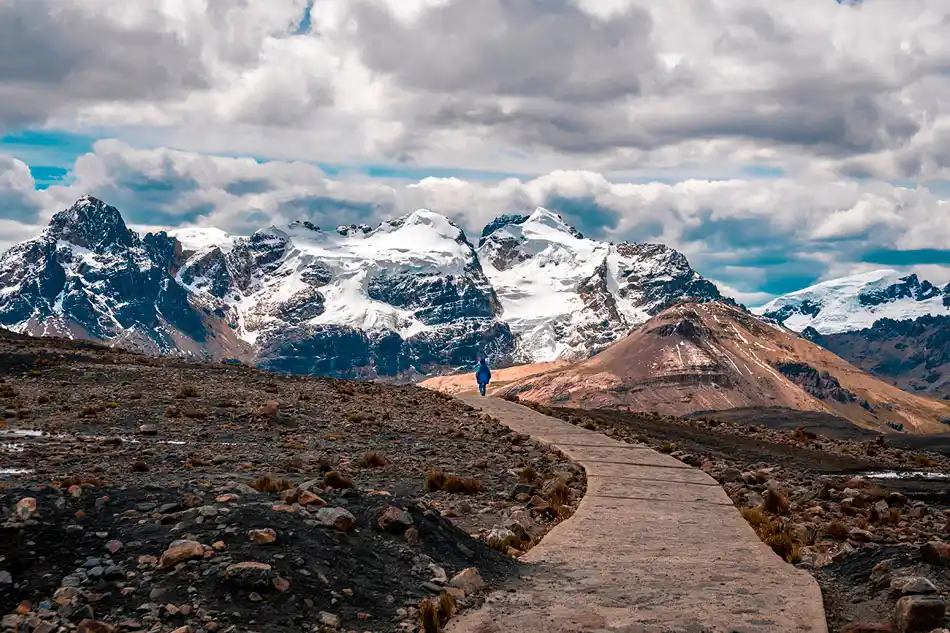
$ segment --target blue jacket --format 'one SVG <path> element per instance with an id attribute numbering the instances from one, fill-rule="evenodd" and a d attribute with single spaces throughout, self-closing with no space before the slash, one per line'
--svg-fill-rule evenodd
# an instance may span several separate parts
<path id="1" fill-rule="evenodd" d="M 476 372 L 476 379 L 479 384 L 486 384 L 490 382 L 491 376 L 491 372 L 486 362 L 484 360 L 479 363 Z"/>

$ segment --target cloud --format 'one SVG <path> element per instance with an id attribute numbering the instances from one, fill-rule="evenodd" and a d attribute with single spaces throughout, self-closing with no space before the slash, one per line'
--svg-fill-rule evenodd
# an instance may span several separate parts
<path id="1" fill-rule="evenodd" d="M 0 4 L 0 129 L 44 120 L 56 114 L 63 114 L 83 105 L 111 101 L 160 101 L 206 85 L 207 77 L 196 47 L 188 44 L 167 29 L 167 21 L 159 12 L 151 12 L 146 20 L 130 24 L 120 24 L 106 12 L 96 10 L 93 3 L 57 2 L 50 0 L 3 0 Z"/>
<path id="2" fill-rule="evenodd" d="M 211 225 L 239 235 L 270 225 L 306 219 L 326 229 L 353 222 L 373 224 L 424 206 L 451 217 L 474 237 L 487 222 L 504 213 L 529 213 L 538 206 L 552 207 L 591 238 L 615 241 L 658 241 L 682 251 L 699 271 L 751 300 L 798 289 L 832 275 L 885 265 L 911 270 L 941 267 L 949 262 L 945 245 L 950 242 L 950 213 L 946 202 L 927 189 L 826 178 L 735 179 L 726 181 L 688 180 L 672 183 L 634 183 L 613 180 L 594 172 L 558 170 L 537 178 L 484 181 L 429 177 L 415 182 L 373 179 L 352 175 L 332 178 L 313 164 L 212 156 L 167 149 L 138 149 L 118 141 L 100 141 L 76 162 L 71 183 L 33 192 L 29 171 L 21 162 L 7 158 L 0 160 L 0 217 L 33 226 L 86 193 L 94 194 L 117 206 L 132 225 L 173 228 L 188 225 Z"/>

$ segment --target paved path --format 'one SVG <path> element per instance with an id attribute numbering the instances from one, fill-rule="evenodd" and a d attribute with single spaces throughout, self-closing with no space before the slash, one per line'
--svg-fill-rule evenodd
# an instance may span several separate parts
<path id="1" fill-rule="evenodd" d="M 448 625 L 448 633 L 764 633 L 827 632 L 819 587 L 810 575 L 785 563 L 757 538 L 720 486 L 708 475 L 673 458 L 641 446 L 625 444 L 501 399 L 468 397 L 463 400 L 496 417 L 516 431 L 555 445 L 587 469 L 588 489 L 574 516 L 554 529 L 521 559 L 536 565 L 514 591 L 492 593 L 484 607 L 467 613 Z"/>

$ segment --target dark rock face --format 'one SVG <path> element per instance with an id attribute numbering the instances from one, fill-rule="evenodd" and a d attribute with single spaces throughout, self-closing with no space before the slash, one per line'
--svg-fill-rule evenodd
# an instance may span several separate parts
<path id="1" fill-rule="evenodd" d="M 880 319 L 870 328 L 854 332 L 820 335 L 812 340 L 864 370 L 905 390 L 925 393 L 935 397 L 950 398 L 950 316 L 924 316 L 914 320 L 900 321 L 889 319 Z"/>
<path id="2" fill-rule="evenodd" d="M 427 325 L 437 325 L 449 323 L 459 319 L 476 318 L 491 318 L 499 312 L 497 299 L 486 279 L 471 276 L 461 277 L 406 273 L 390 274 L 384 271 L 369 281 L 368 294 L 370 298 L 398 307 L 414 311 L 417 318 Z"/>
<path id="3" fill-rule="evenodd" d="M 498 366 L 509 362 L 514 349 L 514 339 L 507 325 L 492 319 L 467 319 L 404 339 L 396 332 L 379 330 L 367 332 L 346 326 L 330 325 L 304 327 L 267 336 L 259 344 L 257 365 L 262 368 L 286 373 L 329 375 L 352 378 L 380 376 L 395 376 L 474 364 L 474 359 L 481 354 L 489 355 Z"/>
<path id="4" fill-rule="evenodd" d="M 763 316 L 774 320 L 780 324 L 784 324 L 785 321 L 795 314 L 801 314 L 815 317 L 822 311 L 820 306 L 808 300 L 804 300 L 799 306 L 786 305 L 779 309 L 765 313 Z"/>
<path id="5" fill-rule="evenodd" d="M 530 218 L 527 215 L 505 214 L 495 219 L 485 226 L 481 234 L 478 244 L 480 248 L 484 243 L 486 238 L 502 227 L 512 224 L 523 224 Z"/>
<path id="6" fill-rule="evenodd" d="M 644 308 L 649 315 L 655 316 L 679 302 L 687 299 L 699 302 L 724 301 L 735 305 L 734 301 L 724 297 L 713 283 L 699 276 L 692 268 L 684 255 L 664 245 L 658 244 L 640 244 L 620 243 L 616 248 L 622 259 L 620 274 L 620 296 L 632 300 L 634 304 Z"/>
<path id="7" fill-rule="evenodd" d="M 785 376 L 804 389 L 807 393 L 821 400 L 835 400 L 842 403 L 859 402 L 858 397 L 852 392 L 842 387 L 837 379 L 826 371 L 820 372 L 806 363 L 798 362 L 775 363 L 775 368 Z"/>
<path id="8" fill-rule="evenodd" d="M 181 245 L 165 233 L 147 234 L 143 240 L 127 228 L 117 210 L 94 198 L 85 197 L 68 209 L 54 215 L 46 232 L 38 238 L 17 246 L 6 253 L 0 261 L 0 287 L 19 290 L 0 295 L 0 325 L 13 327 L 32 319 L 41 332 L 44 323 L 52 322 L 65 333 L 79 329 L 94 339 L 113 340 L 131 330 L 152 341 L 163 351 L 173 351 L 172 329 L 200 342 L 206 338 L 205 326 L 200 314 L 190 305 L 187 292 L 172 278 L 181 262 Z"/>
<path id="9" fill-rule="evenodd" d="M 885 288 L 860 293 L 857 298 L 862 306 L 875 306 L 901 299 L 912 299 L 916 301 L 922 301 L 942 294 L 941 290 L 925 280 L 921 282 L 916 274 L 912 274 Z"/>

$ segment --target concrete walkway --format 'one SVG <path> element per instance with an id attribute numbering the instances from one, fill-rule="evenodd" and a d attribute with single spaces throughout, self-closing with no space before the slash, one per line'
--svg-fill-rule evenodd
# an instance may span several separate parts
<path id="1" fill-rule="evenodd" d="M 625 444 L 501 399 L 468 397 L 463 400 L 496 417 L 512 429 L 556 446 L 587 469 L 588 491 L 574 516 L 555 528 L 521 560 L 536 564 L 514 590 L 492 593 L 485 606 L 462 615 L 447 627 L 449 633 L 760 633 L 827 632 L 819 586 L 810 575 L 785 563 L 760 541 L 715 480 L 673 458 L 641 446 Z"/>

